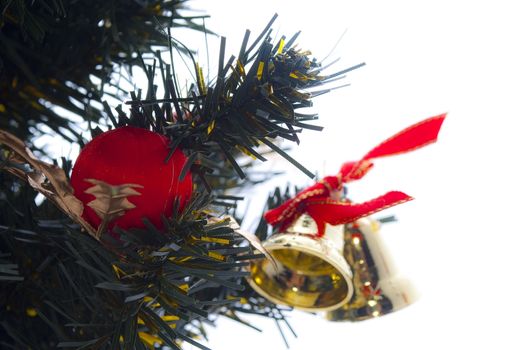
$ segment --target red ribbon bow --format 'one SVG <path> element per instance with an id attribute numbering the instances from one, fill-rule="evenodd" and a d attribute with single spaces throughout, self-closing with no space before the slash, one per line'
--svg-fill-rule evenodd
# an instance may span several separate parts
<path id="1" fill-rule="evenodd" d="M 302 213 L 307 213 L 316 221 L 318 228 L 317 236 L 323 236 L 326 223 L 337 225 L 352 222 L 358 219 L 413 199 L 404 193 L 397 191 L 392 191 L 363 203 L 355 203 L 348 201 L 339 201 L 330 198 L 332 192 L 341 190 L 344 183 L 362 178 L 373 166 L 372 159 L 404 153 L 423 147 L 436 141 L 440 128 L 447 114 L 442 114 L 419 122 L 399 132 L 383 142 L 366 154 L 361 160 L 344 163 L 336 176 L 327 176 L 312 186 L 300 192 L 293 198 L 287 201 L 277 208 L 267 211 L 264 215 L 267 222 L 282 231 L 289 227 Z"/>

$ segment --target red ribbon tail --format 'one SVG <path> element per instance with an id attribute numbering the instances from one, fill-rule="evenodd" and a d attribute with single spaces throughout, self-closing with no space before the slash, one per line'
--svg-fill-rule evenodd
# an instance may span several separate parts
<path id="1" fill-rule="evenodd" d="M 361 203 L 341 202 L 328 199 L 324 200 L 313 200 L 307 203 L 306 211 L 316 222 L 318 226 L 318 235 L 321 236 L 325 233 L 321 228 L 327 223 L 334 225 L 344 224 L 352 222 L 358 219 L 386 209 L 399 204 L 412 200 L 413 198 L 402 192 L 397 191 L 393 191 L 385 194 L 374 199 Z"/>
<path id="2" fill-rule="evenodd" d="M 443 122 L 446 116 L 446 113 L 429 118 L 410 126 L 389 138 L 373 149 L 363 157 L 363 160 L 367 160 L 387 156 L 406 153 L 433 143 L 437 141 L 437 138 Z"/>

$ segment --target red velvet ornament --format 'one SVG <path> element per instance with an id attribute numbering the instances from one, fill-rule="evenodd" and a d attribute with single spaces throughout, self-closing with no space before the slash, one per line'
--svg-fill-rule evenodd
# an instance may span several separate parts
<path id="1" fill-rule="evenodd" d="M 163 226 L 161 220 L 161 215 L 171 216 L 175 199 L 180 199 L 180 212 L 190 199 L 192 191 L 192 179 L 189 171 L 181 182 L 178 177 L 187 159 L 181 150 L 177 149 L 167 162 L 169 140 L 165 136 L 140 128 L 126 126 L 109 131 L 96 137 L 83 148 L 75 164 L 72 172 L 71 181 L 75 196 L 85 204 L 83 218 L 96 228 L 101 223 L 101 219 L 87 204 L 96 198 L 92 195 L 84 192 L 94 185 L 84 180 L 91 179 L 100 180 L 114 186 L 126 184 L 137 184 L 144 187 L 135 189 L 141 194 L 127 197 L 136 207 L 125 212 L 125 214 L 111 222 L 107 228 L 111 229 L 116 225 L 124 229 L 133 228 L 144 228 L 142 218 L 147 218 L 160 230 Z"/>

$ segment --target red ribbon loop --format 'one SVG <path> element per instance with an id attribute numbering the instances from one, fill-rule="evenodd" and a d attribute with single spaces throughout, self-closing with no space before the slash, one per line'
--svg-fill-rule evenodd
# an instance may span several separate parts
<path id="1" fill-rule="evenodd" d="M 374 148 L 358 161 L 347 162 L 343 164 L 338 174 L 334 176 L 327 176 L 315 184 L 298 193 L 295 197 L 287 201 L 277 208 L 267 211 L 264 216 L 268 223 L 283 231 L 289 227 L 302 213 L 307 213 L 316 221 L 318 228 L 318 236 L 323 236 L 326 223 L 334 225 L 352 222 L 362 217 L 367 216 L 390 207 L 409 201 L 413 198 L 399 191 L 392 191 L 376 198 L 362 203 L 355 203 L 348 201 L 338 201 L 330 198 L 333 191 L 338 191 L 342 189 L 344 183 L 362 178 L 373 166 L 372 159 L 405 153 L 415 150 L 435 142 L 446 114 L 429 118 L 410 126 L 389 138 Z"/>

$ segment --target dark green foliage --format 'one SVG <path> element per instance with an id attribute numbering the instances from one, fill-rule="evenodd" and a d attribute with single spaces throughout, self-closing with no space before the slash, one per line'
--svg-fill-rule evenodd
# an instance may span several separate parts
<path id="1" fill-rule="evenodd" d="M 64 0 L 51 1 L 41 0 L 0 0 L 0 128 L 11 132 L 25 141 L 46 132 L 40 128 L 45 125 L 72 142 L 82 142 L 77 128 L 68 116 L 74 115 L 75 119 L 97 121 L 103 116 L 101 100 L 108 91 L 120 100 L 124 98 L 118 84 L 118 79 L 125 79 L 135 66 L 140 64 L 139 52 L 153 52 L 152 48 L 167 48 L 169 44 L 163 31 L 164 27 L 184 27 L 201 30 L 200 19 L 182 16 L 179 11 L 184 5 L 184 0 L 92 0 L 86 1 Z M 109 84 L 115 89 L 106 89 Z"/>

